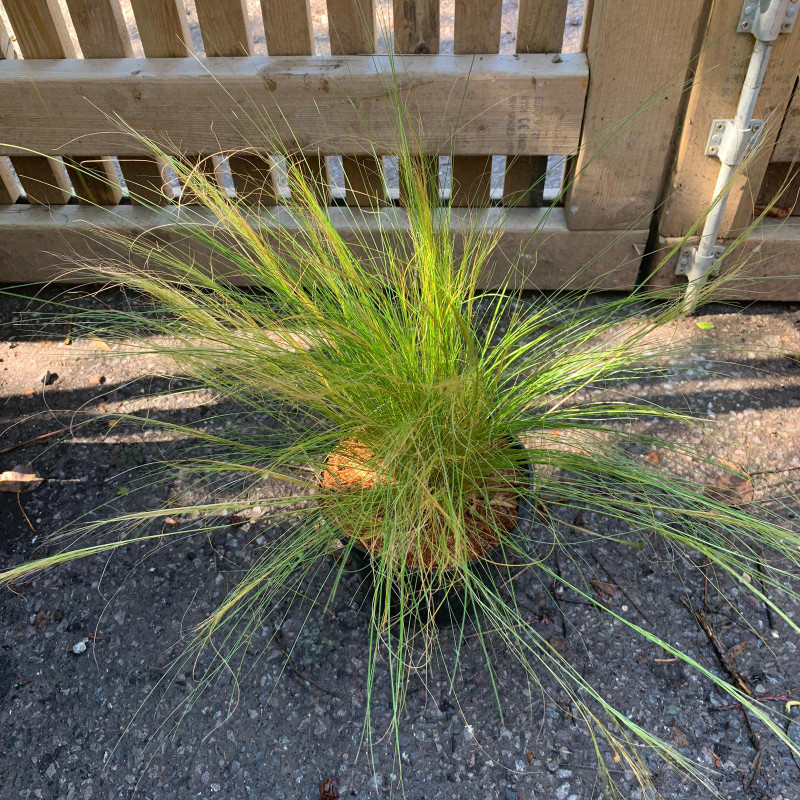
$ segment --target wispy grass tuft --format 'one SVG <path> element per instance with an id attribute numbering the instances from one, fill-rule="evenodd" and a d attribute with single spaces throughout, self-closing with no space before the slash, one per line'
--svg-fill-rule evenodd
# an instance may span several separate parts
<path id="1" fill-rule="evenodd" d="M 450 209 L 431 195 L 432 177 L 407 141 L 398 156 L 406 225 L 402 236 L 389 224 L 397 210 L 370 206 L 352 211 L 370 223 L 344 237 L 334 225 L 303 160 L 286 151 L 290 225 L 266 227 L 257 196 L 235 200 L 204 171 L 130 131 L 175 172 L 193 204 L 179 205 L 171 223 L 177 234 L 151 230 L 134 239 L 99 231 L 104 243 L 121 255 L 76 265 L 82 273 L 141 295 L 146 302 L 130 309 L 68 309 L 74 335 L 117 337 L 120 349 L 168 357 L 197 386 L 212 390 L 232 407 L 223 432 L 148 420 L 193 440 L 203 451 L 176 464 L 204 499 L 190 503 L 180 496 L 158 511 L 136 512 L 72 529 L 81 541 L 56 554 L 0 572 L 0 585 L 12 585 L 48 568 L 139 542 L 161 542 L 208 531 L 202 522 L 174 531 L 156 523 L 186 513 L 207 517 L 263 505 L 278 533 L 216 611 L 199 626 L 178 667 L 207 648 L 216 656 L 194 692 L 164 723 L 178 722 L 203 689 L 224 675 L 237 675 L 234 709 L 252 635 L 304 595 L 312 577 L 323 577 L 307 613 L 322 613 L 355 560 L 362 564 L 372 586 L 365 621 L 372 628 L 364 673 L 367 707 L 363 742 L 370 750 L 380 733 L 371 725 L 375 677 L 385 671 L 391 686 L 390 736 L 397 745 L 394 769 L 402 775 L 399 740 L 407 681 L 441 653 L 443 625 L 455 654 L 449 661 L 453 686 L 464 638 L 478 636 L 494 686 L 492 654 L 500 644 L 536 684 L 558 682 L 590 732 L 606 787 L 614 789 L 607 755 L 649 784 L 640 744 L 709 787 L 708 779 L 696 763 L 624 715 L 537 631 L 516 602 L 514 577 L 522 570 L 537 570 L 545 582 L 563 586 L 701 674 L 742 705 L 797 753 L 776 719 L 744 693 L 659 636 L 608 608 L 552 567 L 552 552 L 566 546 L 564 521 L 577 511 L 593 512 L 602 523 L 583 533 L 594 540 L 662 538 L 685 562 L 711 563 L 800 632 L 778 597 L 799 598 L 794 585 L 800 554 L 800 536 L 772 505 L 750 511 L 703 492 L 691 478 L 641 460 L 631 443 L 706 459 L 675 444 L 631 431 L 638 421 L 693 424 L 692 416 L 644 402 L 588 399 L 590 389 L 654 377 L 681 347 L 668 332 L 683 310 L 680 296 L 639 290 L 602 302 L 583 292 L 521 303 L 507 280 L 491 291 L 480 288 L 502 231 L 503 217 L 476 213 L 466 233 L 454 237 Z M 260 499 L 257 488 L 265 478 L 285 484 L 285 496 Z M 211 269 L 194 260 L 197 251 L 210 256 Z M 520 259 L 507 273 L 518 277 L 526 271 Z M 280 145 L 269 140 L 259 151 L 279 152 Z M 701 300 L 714 296 L 713 282 L 701 292 Z"/>

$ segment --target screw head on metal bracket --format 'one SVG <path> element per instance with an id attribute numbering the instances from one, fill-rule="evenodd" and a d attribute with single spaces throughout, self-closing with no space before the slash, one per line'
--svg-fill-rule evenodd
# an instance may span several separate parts
<path id="1" fill-rule="evenodd" d="M 763 41 L 774 41 L 781 34 L 788 34 L 793 30 L 797 16 L 797 0 L 744 0 L 742 11 L 738 23 L 737 31 L 743 33 L 751 33 L 757 39 Z"/>

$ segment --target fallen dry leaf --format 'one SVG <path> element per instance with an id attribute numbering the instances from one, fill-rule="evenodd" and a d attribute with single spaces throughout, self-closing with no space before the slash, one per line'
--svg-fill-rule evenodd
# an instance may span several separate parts
<path id="1" fill-rule="evenodd" d="M 703 494 L 712 499 L 730 506 L 742 506 L 752 501 L 754 496 L 754 487 L 751 478 L 743 473 L 737 474 L 725 473 L 714 479 L 706 485 Z"/>
<path id="2" fill-rule="evenodd" d="M 104 341 L 98 338 L 91 338 L 88 340 L 98 348 L 98 349 L 110 352 L 112 348 Z"/>
<path id="3" fill-rule="evenodd" d="M 652 451 L 645 454 L 644 461 L 652 465 L 660 465 L 662 461 L 662 455 L 656 451 Z"/>
<path id="4" fill-rule="evenodd" d="M 43 479 L 31 470 L 30 466 L 17 465 L 11 470 L 0 473 L 0 491 L 14 493 L 31 491 L 36 488 L 42 483 Z"/>
<path id="5" fill-rule="evenodd" d="M 612 599 L 615 595 L 615 589 L 608 583 L 597 579 L 593 579 L 589 582 L 599 596 L 606 596 Z"/>

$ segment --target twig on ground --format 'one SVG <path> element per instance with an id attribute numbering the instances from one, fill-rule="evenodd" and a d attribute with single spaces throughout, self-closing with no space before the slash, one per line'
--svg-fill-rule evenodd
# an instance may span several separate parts
<path id="1" fill-rule="evenodd" d="M 0 455 L 2 455 L 38 442 L 42 440 L 61 433 L 67 432 L 70 429 L 67 427 L 62 427 L 62 428 L 42 434 L 32 438 L 9 446 L 1 450 L 0 451 Z"/>
<path id="2" fill-rule="evenodd" d="M 601 561 L 595 553 L 591 553 L 594 559 L 609 579 L 620 591 L 628 600 L 634 608 L 647 623 L 652 626 L 653 624 L 649 618 L 641 609 L 636 602 Z"/>
<path id="3" fill-rule="evenodd" d="M 322 691 L 338 699 L 342 699 L 340 695 L 334 691 L 320 684 L 312 678 L 299 670 L 294 664 L 290 653 L 283 642 L 281 629 L 277 629 L 274 635 L 274 640 L 286 659 L 286 663 L 295 674 L 299 678 L 304 682 L 307 682 Z"/>

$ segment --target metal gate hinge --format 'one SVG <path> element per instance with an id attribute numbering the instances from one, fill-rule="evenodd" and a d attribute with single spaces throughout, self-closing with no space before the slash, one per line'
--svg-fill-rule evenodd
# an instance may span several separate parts
<path id="1" fill-rule="evenodd" d="M 756 39 L 767 42 L 776 40 L 780 34 L 787 34 L 793 31 L 800 7 L 798 0 L 745 0 L 737 29 L 738 32 L 752 34 Z"/>
<path id="2" fill-rule="evenodd" d="M 712 122 L 706 149 L 706 155 L 719 158 L 721 162 L 730 166 L 736 166 L 748 150 L 755 146 L 764 128 L 764 119 L 752 119 L 749 130 L 737 131 L 732 119 L 716 119 Z"/>
<path id="3" fill-rule="evenodd" d="M 681 249 L 679 258 L 675 268 L 674 274 L 677 276 L 688 276 L 690 272 L 697 255 L 698 247 L 686 247 Z M 726 248 L 720 245 L 713 248 L 713 255 L 716 262 L 724 255 Z M 711 271 L 715 275 L 718 271 L 718 265 Z"/>

